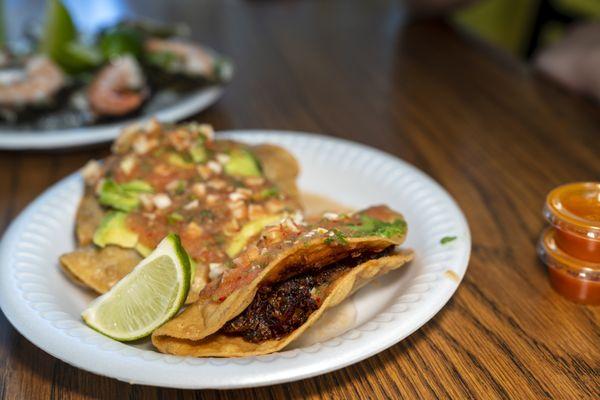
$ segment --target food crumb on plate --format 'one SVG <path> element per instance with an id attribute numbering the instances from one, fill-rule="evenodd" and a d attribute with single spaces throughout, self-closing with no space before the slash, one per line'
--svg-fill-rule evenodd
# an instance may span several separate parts
<path id="1" fill-rule="evenodd" d="M 449 269 L 444 272 L 444 276 L 448 278 L 456 283 L 459 283 L 460 279 L 460 277 L 453 271 Z"/>

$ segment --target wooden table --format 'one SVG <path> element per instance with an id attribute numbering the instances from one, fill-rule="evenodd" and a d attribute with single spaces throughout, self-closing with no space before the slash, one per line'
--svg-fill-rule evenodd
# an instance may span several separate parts
<path id="1" fill-rule="evenodd" d="M 401 343 L 358 364 L 312 379 L 260 389 L 232 391 L 181 391 L 129 385 L 74 368 L 41 351 L 17 333 L 0 313 L 0 391 L 2 398 L 19 399 L 48 398 L 181 398 L 289 398 L 383 398 L 387 397 L 428 398 L 600 398 L 600 308 L 578 306 L 563 299 L 550 288 L 544 267 L 536 256 L 535 245 L 544 223 L 540 212 L 546 192 L 562 182 L 600 179 L 600 108 L 537 77 L 521 63 L 460 34 L 439 21 L 408 23 L 395 1 L 228 1 L 173 3 L 148 8 L 153 12 L 192 23 L 195 35 L 233 58 L 238 68 L 234 81 L 222 101 L 196 118 L 222 128 L 268 128 L 320 132 L 365 143 L 401 157 L 434 177 L 454 196 L 466 214 L 474 237 L 472 257 L 466 277 L 452 300 L 434 319 Z M 46 187 L 80 167 L 87 159 L 106 156 L 108 145 L 96 149 L 49 153 L 0 152 L 0 227 L 4 227 Z"/>

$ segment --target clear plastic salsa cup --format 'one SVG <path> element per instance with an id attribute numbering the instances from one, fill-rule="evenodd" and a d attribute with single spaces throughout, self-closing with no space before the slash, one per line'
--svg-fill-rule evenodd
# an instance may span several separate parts
<path id="1" fill-rule="evenodd" d="M 591 305 L 600 305 L 600 263 L 587 262 L 575 258 L 564 252 L 557 246 L 556 239 L 556 230 L 552 228 L 547 228 L 543 233 L 538 244 L 538 253 L 543 262 L 547 265 L 549 279 L 552 286 L 556 291 L 569 300 L 579 303 Z"/>
<path id="2" fill-rule="evenodd" d="M 568 299 L 580 303 L 594 305 L 600 305 L 600 182 L 583 182 L 563 185 L 556 188 L 548 194 L 544 210 L 544 214 L 551 226 L 543 232 L 538 245 L 538 252 L 542 260 L 548 267 L 549 279 L 554 289 Z"/>
<path id="3" fill-rule="evenodd" d="M 544 215 L 548 221 L 556 230 L 555 237 L 556 245 L 562 250 L 577 259 L 600 263 L 600 182 L 585 182 L 568 184 L 557 187 L 548 194 L 544 210 Z"/>

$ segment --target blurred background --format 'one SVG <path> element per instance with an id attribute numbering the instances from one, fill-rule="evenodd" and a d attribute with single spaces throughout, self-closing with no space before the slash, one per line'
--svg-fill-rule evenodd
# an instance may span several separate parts
<path id="1" fill-rule="evenodd" d="M 382 24 L 392 24 L 399 18 L 423 18 L 442 17 L 461 29 L 495 46 L 505 52 L 529 62 L 544 74 L 567 89 L 596 99 L 600 98 L 600 13 L 600 1 L 596 0 L 397 0 L 399 14 L 390 15 L 390 20 L 381 20 Z M 225 42 L 236 35 L 232 33 L 241 23 L 234 7 L 216 7 L 215 2 L 208 0 L 90 0 L 86 1 L 64 0 L 78 28 L 85 34 L 91 35 L 103 28 L 124 19 L 147 17 L 160 22 L 175 22 L 187 24 L 191 29 L 192 38 L 214 45 L 216 40 Z M 21 41 L 24 31 L 31 32 L 41 28 L 46 0 L 3 0 L 4 25 L 1 34 L 13 43 Z M 339 13 L 343 13 L 344 3 L 325 0 L 221 0 L 232 5 L 244 2 L 256 7 L 279 2 L 291 12 L 295 12 L 294 4 L 306 1 L 323 3 L 323 18 L 337 18 Z M 367 0 L 376 4 L 379 0 Z M 315 20 L 316 25 L 322 22 Z"/>

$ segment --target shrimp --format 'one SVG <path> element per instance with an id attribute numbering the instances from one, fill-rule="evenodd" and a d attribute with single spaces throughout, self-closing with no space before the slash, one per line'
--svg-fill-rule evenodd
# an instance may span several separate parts
<path id="1" fill-rule="evenodd" d="M 141 70 L 136 60 L 131 56 L 127 55 L 114 60 L 109 64 L 100 70 L 90 85 L 87 91 L 87 96 L 91 110 L 98 116 L 122 116 L 138 109 L 146 98 L 147 94 L 146 84 Z"/>
<path id="2" fill-rule="evenodd" d="M 0 71 L 0 107 L 12 109 L 17 108 L 22 108 L 29 105 L 38 105 L 49 101 L 61 89 L 65 86 L 65 76 L 60 68 L 51 60 L 44 56 L 35 56 L 28 59 L 25 63 L 23 68 L 7 68 Z"/>
<path id="3" fill-rule="evenodd" d="M 163 68 L 167 69 L 169 72 L 180 73 L 192 76 L 199 76 L 211 79 L 215 78 L 216 68 L 216 63 L 214 57 L 205 49 L 198 45 L 178 40 L 171 40 L 152 38 L 145 41 L 145 49 L 151 59 L 155 56 L 167 55 L 173 57 L 167 62 L 163 63 Z"/>

